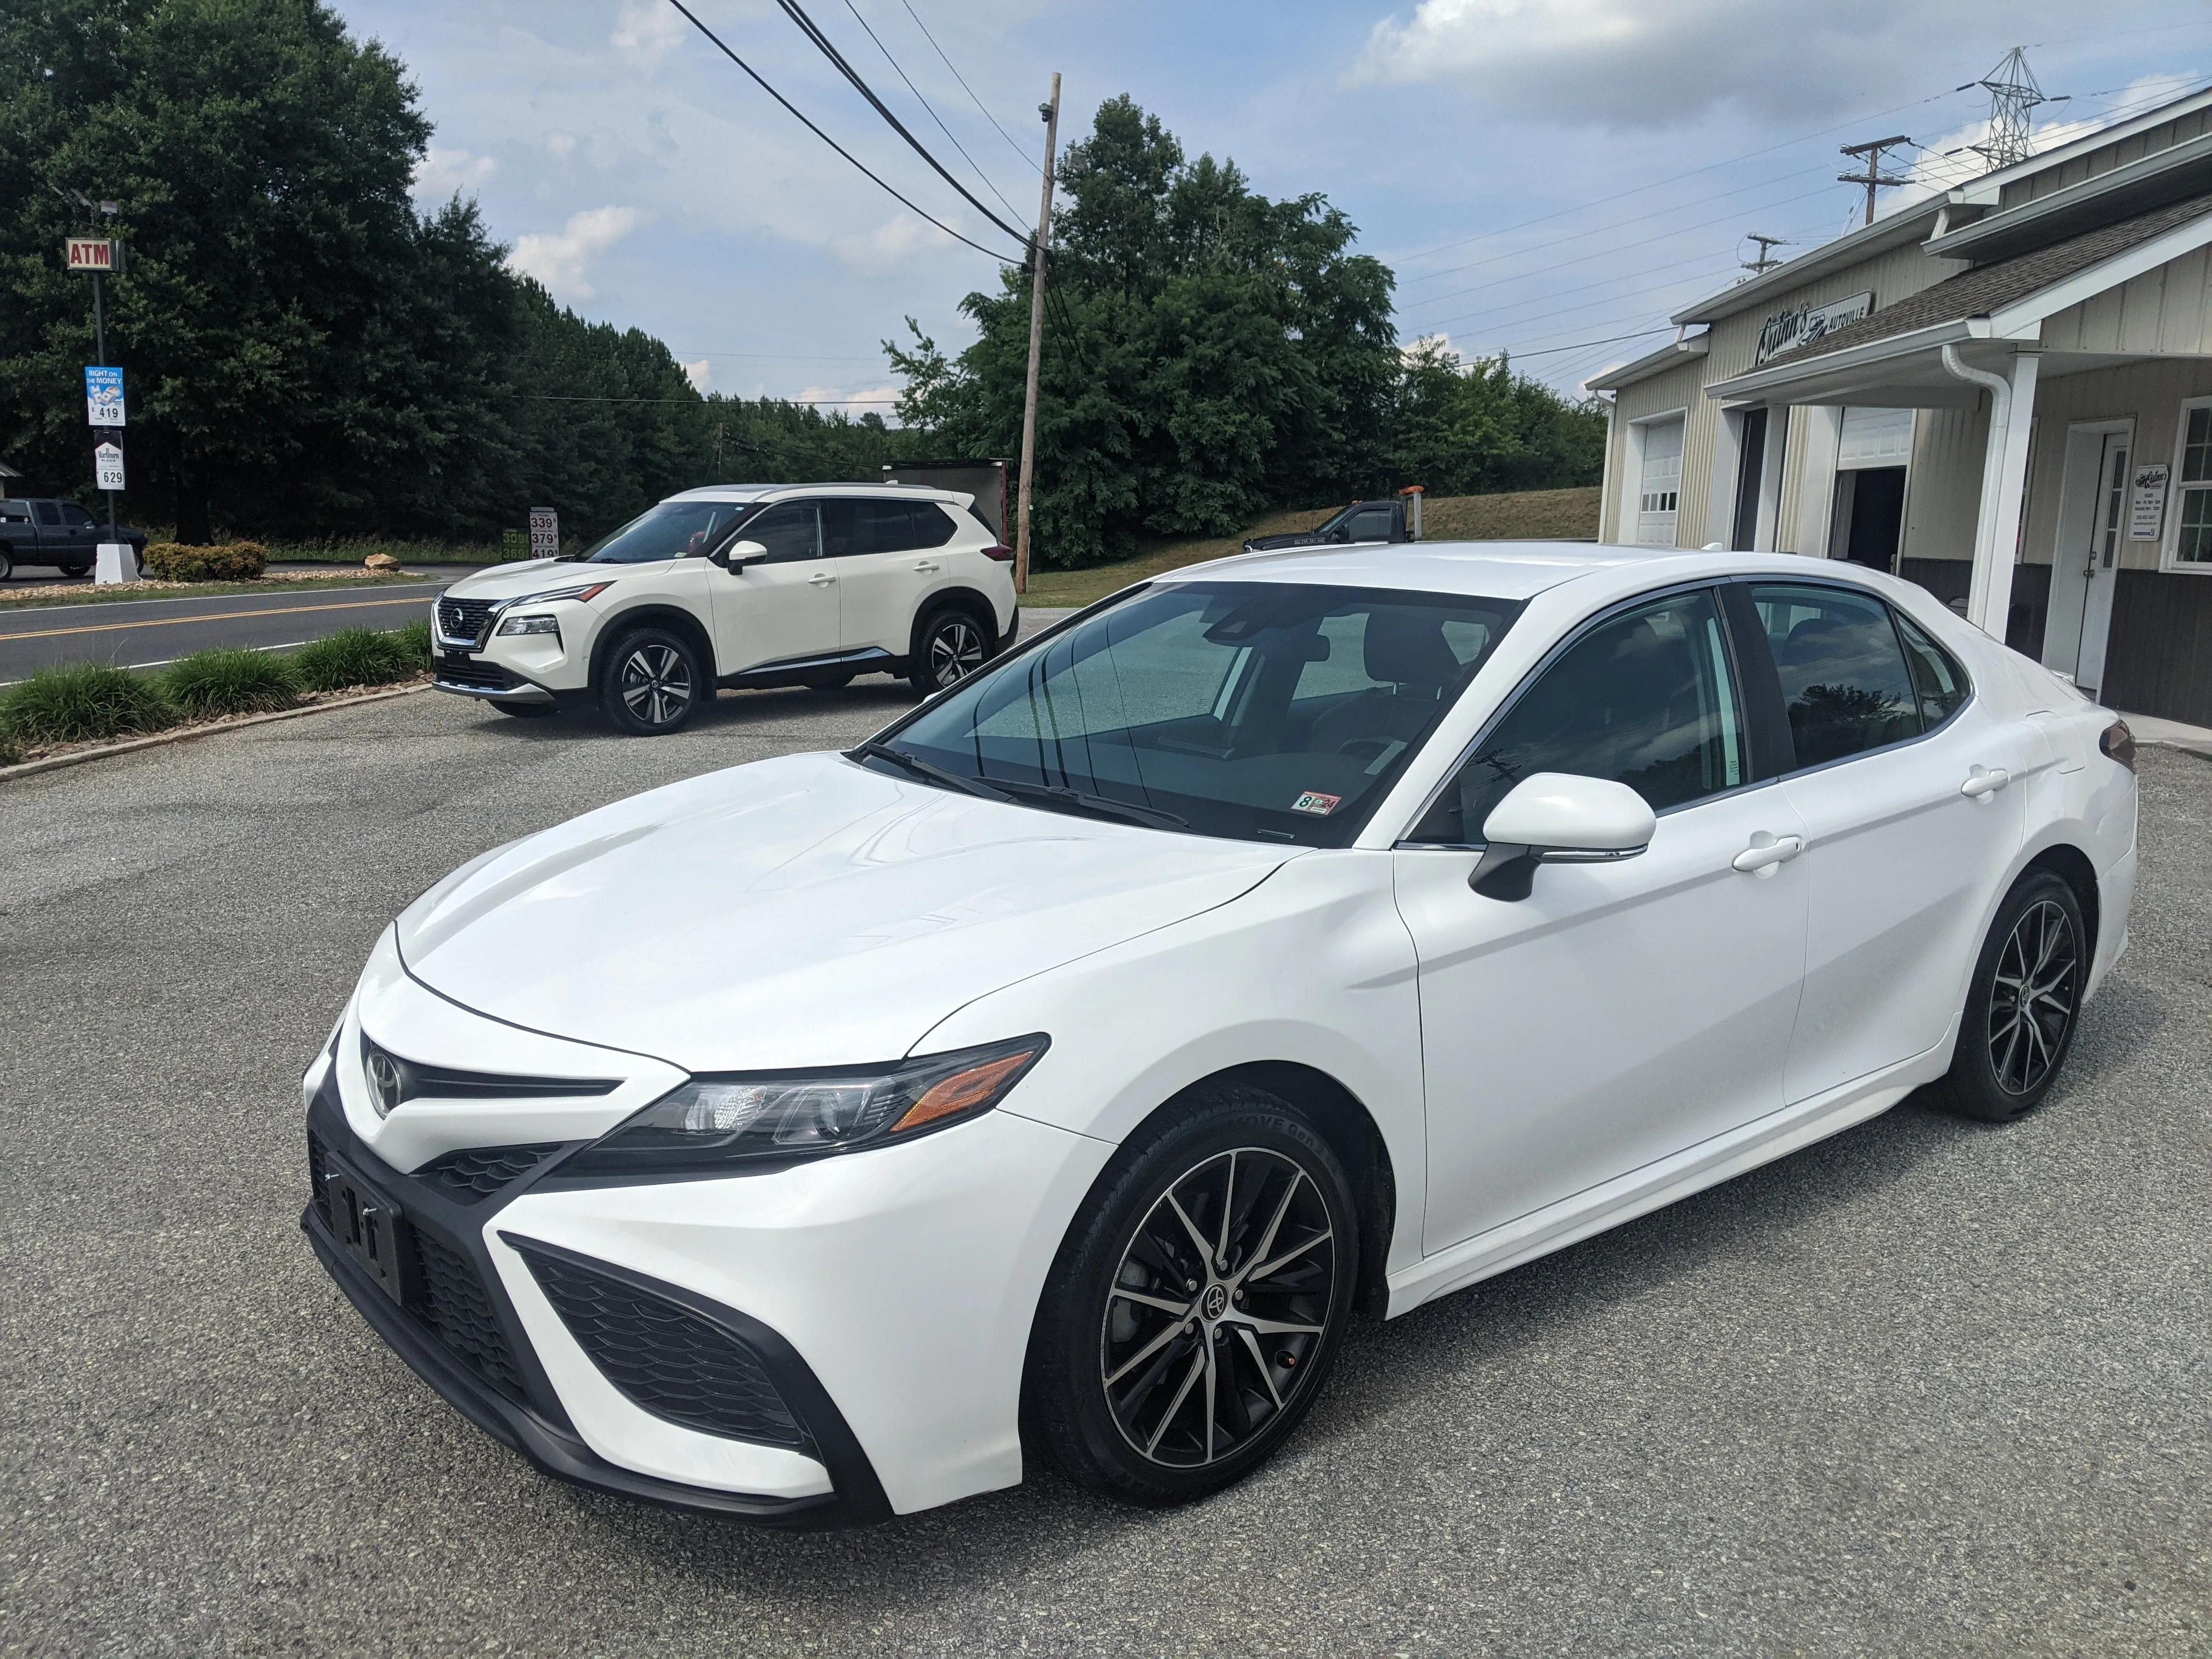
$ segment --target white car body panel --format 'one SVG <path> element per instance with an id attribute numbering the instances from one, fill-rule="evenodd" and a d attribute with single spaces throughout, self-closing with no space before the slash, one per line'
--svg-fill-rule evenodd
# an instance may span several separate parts
<path id="1" fill-rule="evenodd" d="M 2136 866 L 2135 781 L 2098 750 L 2112 715 L 1897 579 L 1792 556 L 1532 545 L 1420 544 L 1249 555 L 1160 579 L 1337 583 L 1522 599 L 1525 610 L 1347 848 L 1312 848 L 1176 834 L 971 798 L 826 754 L 756 763 L 638 796 L 477 858 L 416 900 L 379 945 L 308 1092 L 333 1078 L 349 1131 L 403 1173 L 453 1149 L 596 1136 L 693 1074 L 854 1065 L 1049 1033 L 1051 1048 L 996 1109 L 936 1134 L 754 1173 L 526 1190 L 483 1223 L 497 1275 L 580 1436 L 611 1464 L 703 1489 L 793 1498 L 824 1490 L 822 1463 L 694 1431 L 646 1413 L 607 1384 L 501 1235 L 538 1240 L 679 1286 L 770 1325 L 800 1352 L 848 1420 L 896 1510 L 914 1510 L 1019 1480 L 1018 1392 L 1030 1326 L 1051 1261 L 1116 1148 L 1183 1090 L 1238 1067 L 1316 1079 L 1371 1124 L 1395 1193 L 1379 1264 L 1392 1316 L 1779 1157 L 1884 1110 L 1948 1068 L 1975 955 L 2003 894 L 2039 855 L 2086 860 L 2097 895 L 2091 995 L 2124 949 Z M 1673 584 L 1747 574 L 1855 585 L 1901 609 L 1966 665 L 1974 695 L 1934 734 L 1662 813 L 1649 850 L 1616 863 L 1546 866 L 1527 901 L 1500 904 L 1467 890 L 1475 851 L 1399 844 L 1469 745 L 1565 636 L 1611 605 Z M 621 1082 L 600 1099 L 406 1102 L 380 1120 L 359 1068 L 360 1033 L 421 1064 Z M 1802 856 L 1749 873 L 1729 862 L 1759 832 L 1803 836 Z M 580 567 L 491 572 L 502 591 L 532 592 Z M 1975 766 L 2007 771 L 2004 788 L 1960 794 Z"/>

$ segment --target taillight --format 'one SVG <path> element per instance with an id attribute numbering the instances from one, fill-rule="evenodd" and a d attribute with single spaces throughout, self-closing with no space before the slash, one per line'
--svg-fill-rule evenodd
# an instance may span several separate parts
<path id="1" fill-rule="evenodd" d="M 1003 544 L 995 544 L 982 550 L 984 556 L 999 562 L 1012 562 L 1016 556 L 1013 549 Z"/>
<path id="2" fill-rule="evenodd" d="M 2101 753 L 2133 772 L 2136 768 L 2136 744 L 2130 730 L 2124 720 L 2115 720 L 2100 733 L 2099 744 Z"/>

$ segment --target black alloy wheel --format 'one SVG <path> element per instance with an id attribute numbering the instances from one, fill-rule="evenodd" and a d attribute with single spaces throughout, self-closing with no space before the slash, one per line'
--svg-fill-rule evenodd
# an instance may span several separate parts
<path id="1" fill-rule="evenodd" d="M 2070 1048 L 2089 964 L 2087 935 L 2077 896 L 2066 881 L 2050 871 L 2036 871 L 2021 878 L 2001 906 L 1976 967 L 1951 1070 L 1933 1091 L 1945 1104 L 1966 1115 L 1990 1121 L 2010 1121 L 2033 1109 L 2050 1091 Z"/>
<path id="2" fill-rule="evenodd" d="M 608 653 L 600 674 L 600 700 L 603 711 L 620 728 L 636 735 L 656 735 L 675 731 L 687 721 L 702 702 L 710 699 L 714 692 L 690 644 L 674 632 L 648 627 L 623 636 Z"/>
<path id="3" fill-rule="evenodd" d="M 1358 1243 L 1348 1183 L 1333 1149 L 1294 1108 L 1255 1089 L 1224 1089 L 1135 1152 L 1120 1155 L 1062 1249 L 1041 1309 L 1027 1382 L 1032 1420 L 1047 1451 L 1077 1481 L 1123 1501 L 1156 1504 L 1194 1498 L 1235 1480 L 1272 1454 L 1310 1408 L 1332 1363 L 1349 1314 Z"/>
<path id="4" fill-rule="evenodd" d="M 917 628 L 909 666 L 909 678 L 917 692 L 926 696 L 953 685 L 983 665 L 992 653 L 992 636 L 974 615 L 966 610 L 947 608 L 930 613 Z"/>

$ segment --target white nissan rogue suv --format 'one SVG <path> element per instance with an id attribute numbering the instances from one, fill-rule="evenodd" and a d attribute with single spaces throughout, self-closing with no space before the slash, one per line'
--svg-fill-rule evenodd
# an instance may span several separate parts
<path id="1" fill-rule="evenodd" d="M 578 561 L 538 560 L 479 572 L 450 586 L 434 606 L 436 689 L 483 700 L 514 715 L 541 715 L 591 697 L 618 727 L 640 735 L 674 731 L 721 685 L 840 687 L 863 672 L 904 674 L 924 696 L 951 685 L 988 660 L 1016 632 L 1012 555 L 974 513 L 972 495 L 908 485 L 709 486 L 673 495 L 592 545 Z"/>

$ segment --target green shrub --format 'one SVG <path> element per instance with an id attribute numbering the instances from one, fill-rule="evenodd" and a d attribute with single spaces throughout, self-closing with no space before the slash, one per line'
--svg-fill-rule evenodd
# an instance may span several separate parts
<path id="1" fill-rule="evenodd" d="M 237 581 L 258 578 L 266 572 L 267 549 L 250 541 L 204 547 L 172 543 L 154 544 L 146 547 L 143 562 L 149 573 L 165 580 L 191 582 Z"/>
<path id="2" fill-rule="evenodd" d="M 270 711 L 292 707 L 297 700 L 301 680 L 295 665 L 285 658 L 264 652 L 234 647 L 205 650 L 179 659 L 167 671 L 163 685 L 172 703 L 188 718 Z"/>
<path id="3" fill-rule="evenodd" d="M 87 662 L 39 670 L 0 696 L 0 732 L 18 745 L 55 744 L 155 731 L 173 724 L 177 717 L 158 682 L 109 665 Z"/>
<path id="4" fill-rule="evenodd" d="M 427 670 L 432 665 L 433 648 L 429 620 L 419 618 L 394 631 L 393 635 L 416 669 Z"/>
<path id="5" fill-rule="evenodd" d="M 423 666 L 402 633 L 386 633 L 363 628 L 348 628 L 301 647 L 290 659 L 304 689 L 314 691 L 331 691 L 356 686 L 383 684 L 406 678 Z"/>

